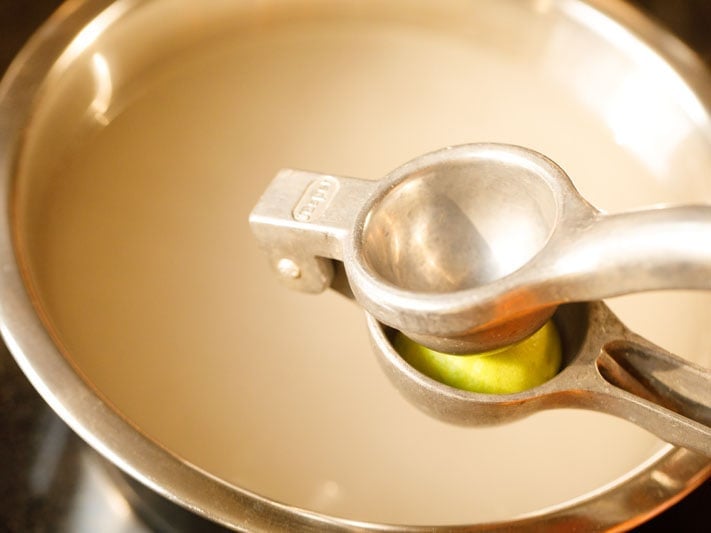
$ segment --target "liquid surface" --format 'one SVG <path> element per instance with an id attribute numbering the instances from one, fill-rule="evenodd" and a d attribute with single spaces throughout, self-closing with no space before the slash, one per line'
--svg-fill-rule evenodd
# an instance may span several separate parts
<path id="1" fill-rule="evenodd" d="M 695 180 L 695 165 L 711 169 L 708 154 L 678 168 L 672 181 L 663 165 L 654 167 L 614 136 L 603 116 L 579 97 L 576 85 L 549 75 L 545 56 L 537 50 L 538 63 L 515 51 L 422 28 L 328 21 L 262 28 L 252 32 L 219 34 L 144 73 L 121 90 L 134 95 L 121 105 L 118 87 L 88 135 L 47 164 L 53 172 L 43 174 L 27 162 L 25 179 L 52 178 L 28 191 L 21 231 L 31 276 L 44 309 L 67 353 L 97 389 L 142 430 L 192 463 L 228 481 L 282 502 L 353 519 L 403 523 L 460 523 L 504 519 L 576 498 L 631 471 L 660 448 L 661 442 L 632 424 L 596 413 L 571 410 L 541 413 L 520 422 L 493 428 L 459 428 L 430 419 L 401 398 L 379 370 L 368 343 L 363 317 L 356 305 L 333 293 L 316 296 L 295 294 L 279 286 L 248 230 L 247 215 L 278 168 L 293 167 L 376 179 L 414 156 L 448 145 L 482 141 L 518 143 L 545 153 L 565 168 L 584 195 L 609 211 L 661 201 L 697 200 L 710 192 Z M 641 296 L 613 302 L 629 325 L 676 352 L 702 360 L 710 351 L 708 299 L 698 295 Z M 681 154 L 703 144 L 690 130 L 677 149 Z M 529 19 L 512 19 L 512 29 Z"/>

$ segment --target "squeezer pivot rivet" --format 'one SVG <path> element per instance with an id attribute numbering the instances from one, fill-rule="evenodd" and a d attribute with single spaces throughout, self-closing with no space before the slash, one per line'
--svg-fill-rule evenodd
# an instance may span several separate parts
<path id="1" fill-rule="evenodd" d="M 292 260 L 287 258 L 281 258 L 277 264 L 277 268 L 278 272 L 282 277 L 290 279 L 298 279 L 301 275 L 301 270 L 299 266 Z"/>

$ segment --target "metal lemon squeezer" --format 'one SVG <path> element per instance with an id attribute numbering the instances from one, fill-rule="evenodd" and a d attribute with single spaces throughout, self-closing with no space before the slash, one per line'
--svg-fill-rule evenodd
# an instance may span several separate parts
<path id="1" fill-rule="evenodd" d="M 562 169 L 539 153 L 516 146 L 497 144 L 470 144 L 441 150 L 413 159 L 378 182 L 295 170 L 279 171 L 250 215 L 251 227 L 282 281 L 293 289 L 316 293 L 331 287 L 354 297 L 365 310 L 372 342 L 381 363 L 393 383 L 410 401 L 433 416 L 459 424 L 488 425 L 514 420 L 545 408 L 568 407 L 593 409 L 628 419 L 671 443 L 711 456 L 711 372 L 669 353 L 630 331 L 600 300 L 605 297 L 661 289 L 711 289 L 711 206 L 678 206 L 607 215 L 594 208 L 580 195 Z M 514 394 L 482 394 L 457 389 L 431 379 L 407 364 L 391 345 L 395 329 L 432 350 L 465 355 L 509 345 L 532 335 L 553 316 L 564 346 L 562 371 L 542 385 Z"/>

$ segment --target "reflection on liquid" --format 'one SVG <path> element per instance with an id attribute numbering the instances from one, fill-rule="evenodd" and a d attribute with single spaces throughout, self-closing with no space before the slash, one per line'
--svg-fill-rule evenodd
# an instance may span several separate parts
<path id="1" fill-rule="evenodd" d="M 572 87 L 586 106 L 603 117 L 616 142 L 638 156 L 648 169 L 659 177 L 675 170 L 677 153 L 698 126 L 709 122 L 708 113 L 698 97 L 671 66 L 628 29 L 618 22 L 582 3 L 571 3 L 564 6 L 568 15 L 604 38 L 609 49 L 604 51 L 597 40 L 586 41 L 579 39 L 571 50 L 575 27 L 561 25 L 554 29 L 546 53 L 547 69 L 556 74 L 560 81 Z M 625 50 L 626 56 L 619 54 L 619 50 Z"/>
<path id="2" fill-rule="evenodd" d="M 535 0 L 533 3 L 532 8 L 537 12 L 541 14 L 547 13 L 551 11 L 553 6 L 553 0 Z"/>
<path id="3" fill-rule="evenodd" d="M 340 500 L 342 500 L 344 495 L 341 487 L 337 482 L 330 480 L 325 480 L 317 489 L 312 498 L 314 508 L 322 508 L 335 505 Z"/>
<path id="4" fill-rule="evenodd" d="M 86 50 L 96 42 L 96 41 L 104 32 L 108 28 L 126 12 L 129 6 L 127 2 L 115 2 L 102 12 L 80 31 L 57 61 L 56 67 L 57 71 L 62 72 L 71 64 Z"/>
<path id="5" fill-rule="evenodd" d="M 659 77 L 651 72 L 633 72 L 620 83 L 618 89 L 608 103 L 604 113 L 605 119 L 613 134 L 615 141 L 620 145 L 629 149 L 644 159 L 651 170 L 658 174 L 673 173 L 673 168 L 668 168 L 674 159 L 674 153 L 691 133 L 692 123 L 678 112 L 672 102 L 661 98 L 657 91 L 649 91 Z"/>
<path id="6" fill-rule="evenodd" d="M 109 120 L 106 115 L 110 105 L 112 96 L 113 89 L 110 70 L 108 63 L 103 55 L 99 53 L 94 53 L 92 57 L 92 65 L 95 81 L 96 93 L 90 107 L 94 117 L 100 124 L 105 126 L 109 124 Z"/>
<path id="7" fill-rule="evenodd" d="M 656 87 L 659 92 L 659 84 L 663 85 L 664 89 L 660 91 L 669 95 L 670 99 L 678 103 L 693 122 L 700 125 L 709 122 L 709 117 L 706 109 L 699 97 L 672 66 L 650 48 L 636 35 L 619 23 L 592 8 L 581 3 L 571 3 L 566 6 L 566 13 L 581 22 L 604 38 L 616 48 L 625 51 L 638 67 L 640 71 L 657 74 L 653 77 L 654 84 L 646 87 Z"/>

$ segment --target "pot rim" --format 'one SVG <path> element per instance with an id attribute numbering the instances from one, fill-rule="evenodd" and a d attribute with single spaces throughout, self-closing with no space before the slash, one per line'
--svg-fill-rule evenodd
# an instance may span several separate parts
<path id="1" fill-rule="evenodd" d="M 229 528 L 247 527 L 251 530 L 316 529 L 403 531 L 403 526 L 369 523 L 329 516 L 277 502 L 226 482 L 180 458 L 148 437 L 115 410 L 72 365 L 61 353 L 48 333 L 23 281 L 23 273 L 15 258 L 13 223 L 13 179 L 26 123 L 30 120 L 42 83 L 54 64 L 78 33 L 100 14 L 113 11 L 108 24 L 114 23 L 142 2 L 138 0 L 70 0 L 65 3 L 39 28 L 13 61 L 0 84 L 0 209 L 5 215 L 0 218 L 0 332 L 17 363 L 43 398 L 83 440 L 127 474 L 174 503 Z M 525 527 L 562 525 L 587 529 L 629 528 L 645 521 L 678 501 L 711 475 L 711 459 L 669 445 L 621 478 L 578 498 L 506 521 L 446 528 L 491 531 Z M 557 8 L 565 12 L 585 4 L 621 25 L 673 69 L 702 102 L 707 113 L 711 106 L 711 78 L 701 60 L 685 45 L 634 8 L 617 0 L 554 0 Z M 405 529 L 427 531 L 432 527 L 414 526 Z"/>

